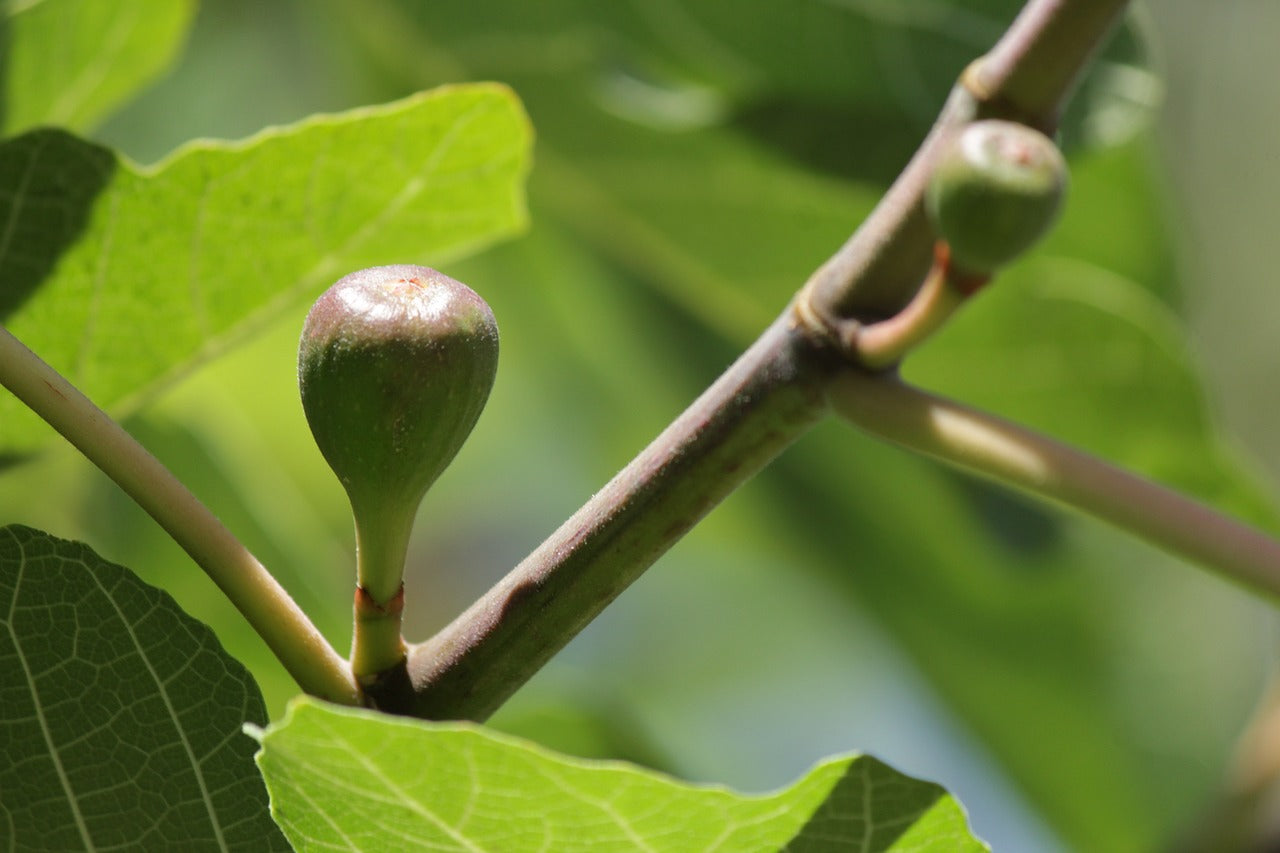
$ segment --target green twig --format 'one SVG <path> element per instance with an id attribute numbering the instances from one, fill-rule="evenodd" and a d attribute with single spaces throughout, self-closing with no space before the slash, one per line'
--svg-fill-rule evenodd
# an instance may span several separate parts
<path id="1" fill-rule="evenodd" d="M 347 665 L 268 571 L 183 484 L 118 424 L 4 328 L 0 326 L 0 383 L 66 438 L 156 520 L 224 592 L 305 691 L 332 701 L 356 706 L 363 701 Z"/>
<path id="2" fill-rule="evenodd" d="M 832 383 L 830 397 L 834 410 L 846 420 L 888 441 L 1107 521 L 1156 545 L 1274 598 L 1280 598 L 1280 544 L 1256 529 L 1228 517 L 1171 490 L 1021 426 L 906 385 L 893 376 L 848 369 Z"/>

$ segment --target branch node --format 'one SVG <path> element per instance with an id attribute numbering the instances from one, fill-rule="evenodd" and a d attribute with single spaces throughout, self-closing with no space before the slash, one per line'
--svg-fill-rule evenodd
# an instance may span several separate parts
<path id="1" fill-rule="evenodd" d="M 1058 126 L 1060 109 L 1056 108 L 1047 111 L 1043 108 L 1025 108 L 992 86 L 985 71 L 988 57 L 982 56 L 970 63 L 960 75 L 955 88 L 971 101 L 968 108 L 972 121 L 995 118 L 1011 121 L 1031 127 L 1051 136 Z"/>
<path id="2" fill-rule="evenodd" d="M 834 350 L 846 359 L 853 359 L 856 354 L 858 338 L 865 325 L 857 319 L 837 317 L 822 309 L 811 297 L 812 289 L 804 288 L 793 302 L 791 312 L 794 327 L 807 339 L 817 346 Z"/>

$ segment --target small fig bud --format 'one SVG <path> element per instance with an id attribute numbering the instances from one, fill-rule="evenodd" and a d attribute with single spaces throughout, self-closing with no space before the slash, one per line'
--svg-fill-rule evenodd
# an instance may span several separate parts
<path id="1" fill-rule="evenodd" d="M 999 120 L 984 120 L 968 125 L 955 136 L 940 157 L 926 192 L 926 209 L 939 236 L 949 245 L 951 261 L 960 272 L 972 275 L 990 275 L 1030 248 L 1048 229 L 1058 215 L 1068 176 L 1064 159 L 1052 141 L 1039 131 L 1021 124 Z"/>
<path id="2" fill-rule="evenodd" d="M 306 318 L 299 349 L 299 384 L 305 414 L 318 447 L 348 493 L 356 526 L 359 584 L 379 605 L 397 595 L 413 519 L 423 495 L 456 454 L 478 418 L 494 381 L 498 354 L 498 336 L 495 320 L 486 302 L 465 285 L 434 270 L 420 266 L 400 265 L 365 269 L 343 277 L 318 298 Z"/>

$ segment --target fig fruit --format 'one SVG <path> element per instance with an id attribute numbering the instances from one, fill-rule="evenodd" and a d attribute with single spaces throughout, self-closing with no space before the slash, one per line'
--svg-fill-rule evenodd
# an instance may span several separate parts
<path id="1" fill-rule="evenodd" d="M 458 451 L 477 420 L 493 384 L 498 356 L 498 332 L 492 312 L 484 300 L 467 286 L 435 270 L 417 265 L 372 267 L 343 277 L 318 298 L 306 318 L 299 348 L 298 378 L 304 410 L 316 443 L 348 494 L 356 527 L 358 584 L 377 604 L 386 604 L 399 593 L 409 537 L 421 498 Z"/>
<path id="2" fill-rule="evenodd" d="M 1031 127 L 1003 120 L 982 120 L 966 126 L 949 143 L 939 159 L 926 191 L 926 209 L 937 234 L 949 245 L 952 264 L 963 274 L 988 276 L 1026 251 L 1049 229 L 1058 214 L 1067 183 L 1067 167 L 1061 154 L 1050 138 Z"/>

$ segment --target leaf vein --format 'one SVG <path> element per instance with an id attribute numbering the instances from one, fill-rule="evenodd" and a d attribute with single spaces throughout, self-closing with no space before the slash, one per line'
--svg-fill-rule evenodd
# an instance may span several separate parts
<path id="1" fill-rule="evenodd" d="M 87 570 L 88 575 L 102 592 L 120 619 L 126 633 L 133 644 L 134 648 L 156 686 L 161 699 L 174 725 L 175 730 L 195 777 L 219 850 L 229 850 L 218 815 L 209 792 L 201 761 L 197 757 L 166 686 L 155 669 L 145 647 L 141 643 L 130 620 L 125 615 L 112 595 L 102 584 L 96 573 Z"/>
<path id="2" fill-rule="evenodd" d="M 44 711 L 36 681 L 19 641 L 13 622 L 17 607 L 18 594 L 25 574 L 28 558 L 24 544 L 12 531 L 5 530 L 5 534 L 16 540 L 19 554 L 11 604 L 8 618 L 5 623 L 29 688 L 37 720 L 56 773 L 75 821 L 76 826 L 86 850 L 92 851 L 97 849 L 79 806 L 79 802 L 62 761 L 58 745 L 55 741 Z"/>
<path id="3" fill-rule="evenodd" d="M 406 806 L 414 813 L 425 819 L 466 849 L 478 853 L 484 853 L 484 849 L 475 844 L 460 833 L 443 819 L 413 797 L 390 777 L 384 773 L 380 767 L 365 755 L 353 744 L 332 727 L 327 727 L 333 743 L 353 758 L 370 774 L 400 800 L 400 804 Z"/>

